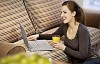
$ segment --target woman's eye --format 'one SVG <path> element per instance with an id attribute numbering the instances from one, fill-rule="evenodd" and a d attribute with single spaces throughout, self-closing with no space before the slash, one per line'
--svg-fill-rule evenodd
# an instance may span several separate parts
<path id="1" fill-rule="evenodd" d="M 68 13 L 63 11 L 61 12 L 60 13 L 60 14 L 64 13 L 64 14 Z"/>
<path id="2" fill-rule="evenodd" d="M 62 13 L 66 13 L 68 12 L 64 12 Z"/>

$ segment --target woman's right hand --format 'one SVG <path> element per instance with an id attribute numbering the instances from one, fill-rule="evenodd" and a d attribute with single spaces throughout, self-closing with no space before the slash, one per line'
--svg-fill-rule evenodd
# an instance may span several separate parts
<path id="1" fill-rule="evenodd" d="M 37 33 L 36 35 L 32 35 L 28 37 L 26 38 L 31 41 L 32 40 L 36 40 L 39 36 Z"/>

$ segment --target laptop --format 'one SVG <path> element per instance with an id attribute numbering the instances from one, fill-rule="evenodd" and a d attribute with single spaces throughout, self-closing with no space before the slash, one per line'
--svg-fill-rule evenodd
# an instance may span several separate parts
<path id="1" fill-rule="evenodd" d="M 24 27 L 21 23 L 20 26 L 22 36 L 24 43 L 30 52 L 31 51 L 49 51 L 53 50 L 53 47 L 49 44 L 47 40 L 38 40 L 32 41 L 28 41 L 26 33 L 24 29 Z"/>

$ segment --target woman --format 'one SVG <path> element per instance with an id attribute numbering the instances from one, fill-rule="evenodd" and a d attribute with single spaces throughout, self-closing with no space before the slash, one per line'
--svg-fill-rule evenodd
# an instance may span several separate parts
<path id="1" fill-rule="evenodd" d="M 30 40 L 37 39 L 52 39 L 52 35 L 58 35 L 63 36 L 63 35 L 65 36 L 64 40 L 64 44 L 63 45 L 60 41 L 60 43 L 54 42 L 55 43 L 54 46 L 55 47 L 63 50 L 66 55 L 68 56 L 69 61 L 70 63 L 70 59 L 72 64 L 86 64 L 91 62 L 93 60 L 91 60 L 94 55 L 93 51 L 91 47 L 90 40 L 90 36 L 88 31 L 85 25 L 84 25 L 79 22 L 82 22 L 83 24 L 84 20 L 84 14 L 82 8 L 81 8 L 73 1 L 66 1 L 62 4 L 61 11 L 61 17 L 63 18 L 63 22 L 59 28 L 52 34 L 45 34 L 33 35 L 27 38 Z M 98 61 L 98 64 L 100 64 L 100 61 Z M 96 55 L 95 58 L 97 58 L 97 57 Z M 99 59 L 95 59 L 97 60 Z"/>

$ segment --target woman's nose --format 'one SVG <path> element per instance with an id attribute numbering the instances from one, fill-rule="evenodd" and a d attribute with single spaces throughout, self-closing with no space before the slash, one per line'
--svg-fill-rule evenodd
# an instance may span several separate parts
<path id="1" fill-rule="evenodd" d="M 63 15 L 65 14 L 61 13 L 61 17 L 65 16 Z"/>

